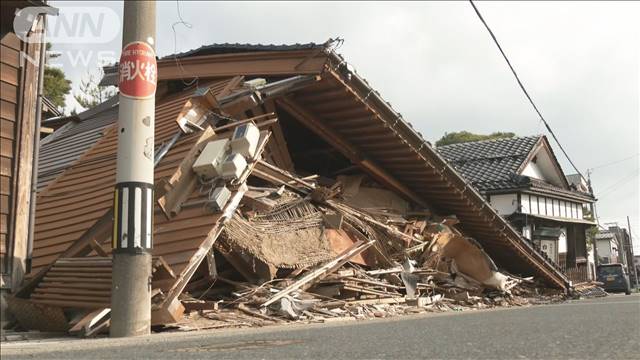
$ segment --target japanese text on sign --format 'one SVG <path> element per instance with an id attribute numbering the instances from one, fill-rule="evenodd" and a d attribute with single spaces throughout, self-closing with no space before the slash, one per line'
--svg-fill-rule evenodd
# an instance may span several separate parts
<path id="1" fill-rule="evenodd" d="M 157 82 L 157 65 L 153 48 L 144 42 L 135 42 L 126 45 L 123 49 L 119 64 L 119 87 L 122 95 L 134 98 L 148 98 L 155 94 Z"/>

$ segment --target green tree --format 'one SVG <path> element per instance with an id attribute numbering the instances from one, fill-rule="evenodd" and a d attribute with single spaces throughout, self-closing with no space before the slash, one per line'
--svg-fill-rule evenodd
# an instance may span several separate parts
<path id="1" fill-rule="evenodd" d="M 80 81 L 79 88 L 79 93 L 74 94 L 75 100 L 83 107 L 87 109 L 93 108 L 117 94 L 116 88 L 112 86 L 102 86 L 98 84 L 104 75 L 102 68 L 99 68 L 97 76 L 88 71 L 86 77 Z"/>
<path id="2" fill-rule="evenodd" d="M 509 132 L 495 132 L 488 135 L 477 134 L 471 133 L 467 131 L 461 131 L 459 132 L 445 133 L 445 135 L 436 141 L 436 146 L 441 146 L 459 143 L 462 143 L 476 141 L 498 139 L 507 138 L 511 138 L 515 136 L 515 133 Z"/>
<path id="3" fill-rule="evenodd" d="M 44 88 L 43 90 L 44 96 L 59 108 L 65 108 L 65 96 L 71 91 L 71 83 L 66 77 L 63 71 L 59 68 L 50 66 L 45 64 L 43 84 Z M 50 60 L 59 56 L 51 51 L 51 43 L 47 43 L 46 48 L 46 63 L 49 63 Z"/>

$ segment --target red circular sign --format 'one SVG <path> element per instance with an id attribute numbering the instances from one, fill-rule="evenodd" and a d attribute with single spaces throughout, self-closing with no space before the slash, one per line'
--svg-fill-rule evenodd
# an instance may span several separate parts
<path id="1" fill-rule="evenodd" d="M 157 83 L 157 66 L 154 49 L 148 44 L 144 42 L 133 42 L 128 44 L 123 48 L 119 64 L 119 85 L 120 93 L 125 96 L 140 99 L 151 97 L 155 95 Z"/>

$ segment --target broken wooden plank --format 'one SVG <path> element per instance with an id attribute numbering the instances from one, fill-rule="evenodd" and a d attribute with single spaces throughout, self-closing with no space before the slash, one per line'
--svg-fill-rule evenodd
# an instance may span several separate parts
<path id="1" fill-rule="evenodd" d="M 292 292 L 296 290 L 304 290 L 323 277 L 336 270 L 345 263 L 352 257 L 360 253 L 372 245 L 374 241 L 364 242 L 359 240 L 353 244 L 354 245 L 332 260 L 305 275 L 294 283 L 279 292 L 261 305 L 266 307 Z"/>
<path id="2" fill-rule="evenodd" d="M 270 135 L 270 133 L 263 131 L 253 160 L 252 160 L 238 180 L 239 181 L 238 188 L 233 194 L 225 206 L 220 216 L 218 216 L 212 228 L 209 232 L 206 238 L 199 247 L 167 293 L 165 300 L 158 310 L 158 319 L 163 319 L 165 315 L 169 318 L 173 318 L 175 314 L 171 307 L 176 307 L 175 302 L 205 257 L 211 250 L 213 245 L 221 233 L 226 222 L 231 219 L 244 195 L 247 190 L 246 180 L 253 170 L 256 163 L 255 159 L 259 159 L 263 152 Z M 183 312 L 185 308 L 180 305 Z"/>
<path id="3" fill-rule="evenodd" d="M 182 204 L 195 189 L 197 185 L 197 176 L 192 170 L 192 165 L 208 142 L 216 138 L 215 131 L 208 126 L 200 135 L 194 144 L 184 158 L 175 172 L 164 185 L 164 189 L 158 189 L 157 191 L 164 194 L 157 199 L 157 202 L 167 218 L 170 219 L 178 213 Z"/>
<path id="4" fill-rule="evenodd" d="M 270 170 L 279 174 L 288 179 L 289 180 L 284 183 L 287 184 L 292 181 L 303 186 L 308 190 L 312 190 L 315 188 L 315 184 L 309 183 L 290 173 L 266 162 L 261 160 L 258 161 L 260 166 Z"/>
<path id="5" fill-rule="evenodd" d="M 245 305 L 241 302 L 238 306 L 238 310 L 239 310 L 251 316 L 257 317 L 264 320 L 271 321 L 276 323 L 280 323 L 284 321 L 277 318 L 265 315 L 258 312 L 250 309 Z"/>
<path id="6" fill-rule="evenodd" d="M 183 306 L 185 307 L 185 311 L 190 312 L 194 311 L 211 310 L 218 310 L 219 306 L 217 301 L 207 301 L 202 300 L 198 301 L 182 301 Z"/>
<path id="7" fill-rule="evenodd" d="M 277 118 L 273 119 L 269 119 L 265 121 L 260 123 L 256 123 L 256 120 L 270 117 L 277 115 L 272 112 L 271 113 L 263 114 L 250 118 L 232 122 L 228 124 L 218 127 L 214 128 L 213 130 L 216 134 L 236 127 L 243 124 L 252 123 L 258 127 L 263 127 L 277 122 L 278 120 Z"/>
<path id="8" fill-rule="evenodd" d="M 361 305 L 366 305 L 389 304 L 401 304 L 406 302 L 406 298 L 404 297 L 393 297 L 389 298 L 368 299 L 360 300 L 347 301 L 346 304 Z"/>
<path id="9" fill-rule="evenodd" d="M 72 327 L 69 331 L 70 334 L 83 337 L 86 337 L 97 332 L 95 328 L 96 326 L 100 326 L 103 322 L 107 321 L 110 314 L 110 308 L 102 308 L 93 311 L 84 316 L 81 320 Z"/>

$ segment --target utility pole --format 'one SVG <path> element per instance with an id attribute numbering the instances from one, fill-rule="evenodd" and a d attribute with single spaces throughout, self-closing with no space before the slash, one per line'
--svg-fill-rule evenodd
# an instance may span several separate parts
<path id="1" fill-rule="evenodd" d="M 157 82 L 157 66 L 155 56 L 155 31 L 156 5 L 154 1 L 125 1 L 123 15 L 123 47 L 119 65 L 119 107 L 116 182 L 114 194 L 113 260 L 110 337 L 122 337 L 150 334 L 151 316 L 151 265 L 153 201 L 155 93 Z"/>
<path id="2" fill-rule="evenodd" d="M 633 241 L 631 233 L 631 228 L 630 223 L 629 216 L 627 216 L 628 229 L 629 235 L 629 243 L 631 255 L 632 259 L 631 258 L 632 269 L 634 273 L 635 283 L 635 287 L 639 289 L 638 280 L 638 275 L 639 275 L 636 269 L 635 263 L 635 259 L 633 247 Z"/>
<path id="3" fill-rule="evenodd" d="M 591 239 L 593 248 L 594 262 L 593 276 L 593 280 L 597 280 L 597 270 L 599 263 L 598 253 L 597 246 L 597 241 L 595 235 L 594 233 Z M 596 230 L 599 231 L 599 221 L 596 210 L 596 205 L 595 201 L 591 205 L 591 210 L 593 218 L 596 220 Z M 591 169 L 587 169 L 587 176 L 588 180 L 587 180 L 589 192 L 593 197 L 593 190 L 590 176 L 591 174 Z M 595 195 L 594 198 L 595 199 Z"/>

